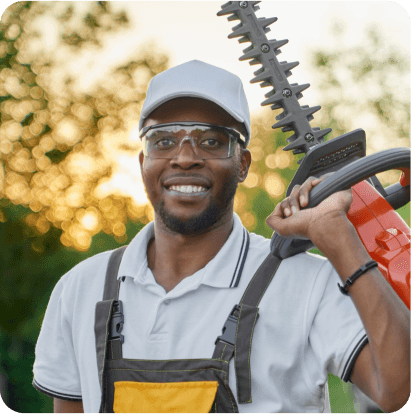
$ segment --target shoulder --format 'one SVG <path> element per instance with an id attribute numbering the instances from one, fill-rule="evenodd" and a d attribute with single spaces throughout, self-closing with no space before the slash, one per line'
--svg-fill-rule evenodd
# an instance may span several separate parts
<path id="1" fill-rule="evenodd" d="M 276 274 L 272 289 L 278 293 L 277 288 L 279 291 L 286 292 L 292 290 L 294 296 L 320 299 L 330 279 L 336 283 L 338 282 L 338 275 L 329 260 L 322 256 L 308 252 L 304 252 L 282 260 Z M 257 270 L 270 253 L 270 239 L 258 235 L 250 232 L 250 247 L 247 260 Z"/>
<path id="2" fill-rule="evenodd" d="M 282 260 L 281 265 L 283 269 L 290 268 L 304 268 L 312 273 L 317 274 L 320 270 L 328 274 L 334 269 L 328 259 L 322 256 L 308 252 L 304 252 Z M 260 256 L 264 258 L 270 253 L 270 246 L 271 240 L 254 233 L 250 233 L 250 253 L 253 258 L 256 256 Z"/>
<path id="3" fill-rule="evenodd" d="M 64 304 L 68 304 L 70 308 L 74 302 L 78 302 L 78 298 L 90 299 L 95 296 L 97 300 L 101 300 L 103 290 L 106 271 L 109 259 L 112 251 L 104 251 L 106 252 L 99 253 L 80 262 L 60 278 L 53 291 L 53 295 L 58 295 L 60 300 Z"/>
<path id="4" fill-rule="evenodd" d="M 94 278 L 95 278 L 98 271 L 106 269 L 110 257 L 113 250 L 102 252 L 83 260 L 76 265 L 60 279 L 61 283 L 66 284 L 72 283 L 76 281 L 80 283 L 87 283 Z"/>

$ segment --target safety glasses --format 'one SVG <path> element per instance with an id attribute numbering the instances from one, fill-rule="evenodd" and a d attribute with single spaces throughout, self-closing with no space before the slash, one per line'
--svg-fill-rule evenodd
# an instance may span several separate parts
<path id="1" fill-rule="evenodd" d="M 177 155 L 184 144 L 190 144 L 193 151 L 197 157 L 204 159 L 210 159 L 229 158 L 234 155 L 236 146 L 239 141 L 245 143 L 245 137 L 234 129 L 212 124 L 195 122 L 175 122 L 143 127 L 140 132 L 140 138 L 142 138 L 144 155 L 151 158 L 173 159 Z"/>

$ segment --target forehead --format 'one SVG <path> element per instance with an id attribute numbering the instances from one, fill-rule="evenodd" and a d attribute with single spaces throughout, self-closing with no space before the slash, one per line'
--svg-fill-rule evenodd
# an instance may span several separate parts
<path id="1" fill-rule="evenodd" d="M 242 124 L 237 121 L 230 115 L 220 107 L 214 103 L 203 99 L 186 97 L 188 98 L 177 98 L 166 102 L 154 110 L 146 119 L 144 123 L 144 126 L 154 125 L 164 123 L 180 121 L 188 121 L 210 123 L 233 128 L 238 130 L 242 128 Z"/>

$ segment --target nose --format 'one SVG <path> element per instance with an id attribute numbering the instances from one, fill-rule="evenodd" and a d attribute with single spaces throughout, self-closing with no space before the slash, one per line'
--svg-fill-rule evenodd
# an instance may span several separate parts
<path id="1" fill-rule="evenodd" d="M 193 145 L 195 145 L 191 140 L 187 139 L 182 142 L 178 152 L 176 156 L 170 160 L 172 166 L 179 166 L 184 169 L 201 168 L 204 164 L 204 159 L 200 158 L 195 154 Z"/>

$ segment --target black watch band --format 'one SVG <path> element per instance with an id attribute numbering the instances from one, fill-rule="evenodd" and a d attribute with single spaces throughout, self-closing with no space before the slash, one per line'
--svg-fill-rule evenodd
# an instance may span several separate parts
<path id="1" fill-rule="evenodd" d="M 347 279 L 343 287 L 339 283 L 338 286 L 341 292 L 345 295 L 349 295 L 348 288 L 350 286 L 354 283 L 354 281 L 370 269 L 378 266 L 378 263 L 373 260 L 363 265 L 351 276 Z"/>

